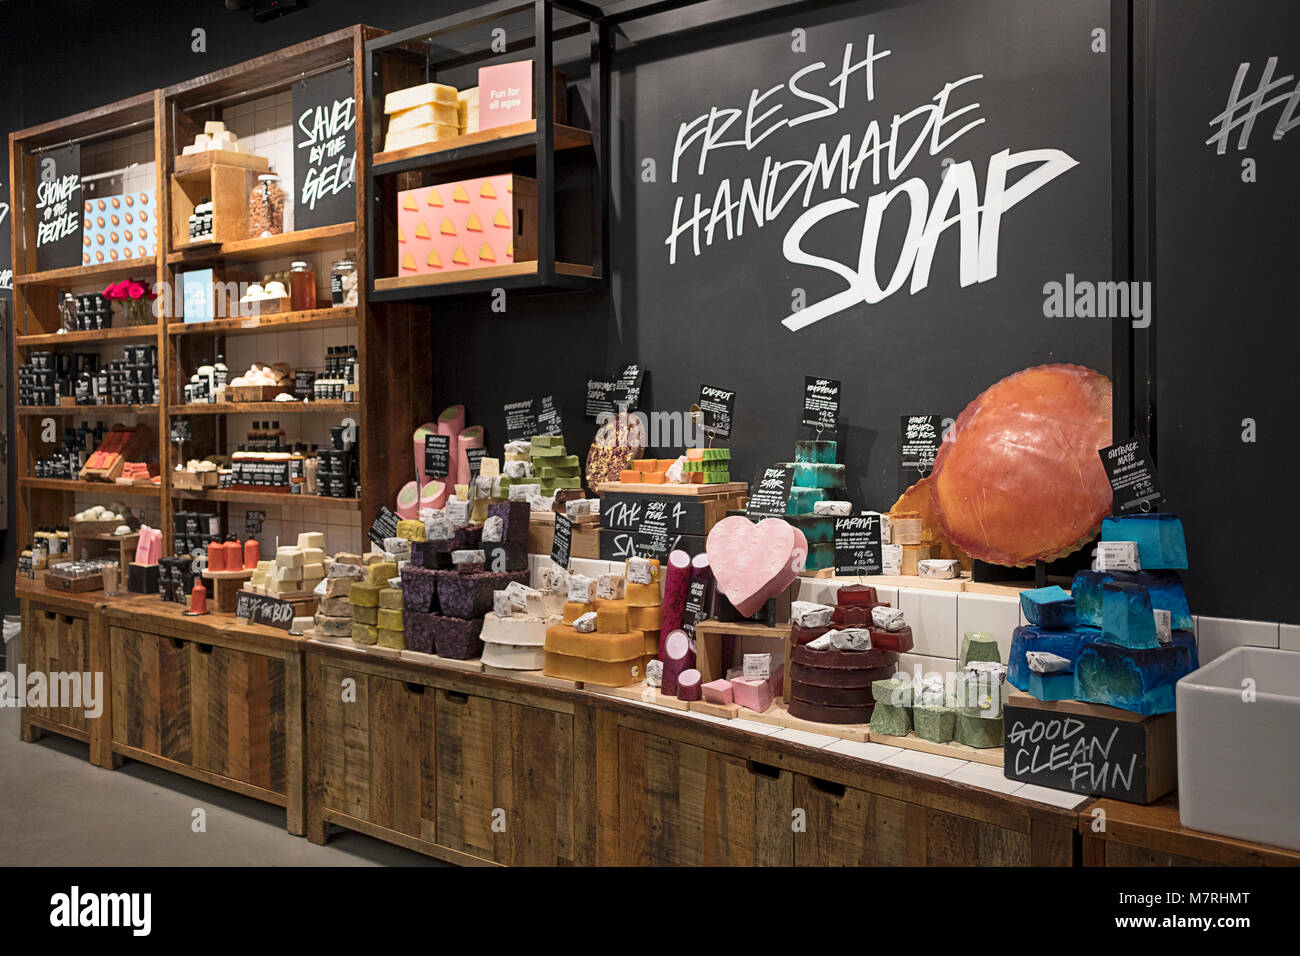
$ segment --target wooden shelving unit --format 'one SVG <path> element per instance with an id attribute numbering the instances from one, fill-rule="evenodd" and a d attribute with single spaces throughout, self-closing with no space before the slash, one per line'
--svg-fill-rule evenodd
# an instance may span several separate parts
<path id="1" fill-rule="evenodd" d="M 97 330 L 45 333 L 25 335 L 15 335 L 15 344 L 21 348 L 40 349 L 92 344 L 108 341 L 144 341 L 156 339 L 160 331 L 157 323 L 149 325 L 135 326 L 123 326 Z"/>
<path id="2" fill-rule="evenodd" d="M 443 298 L 489 293 L 498 287 L 520 292 L 595 289 L 604 285 L 608 255 L 609 86 L 608 69 L 612 48 L 610 27 L 601 9 L 580 0 L 508 0 L 393 33 L 365 44 L 370 149 L 367 170 L 369 293 L 371 303 L 426 303 Z M 400 275 L 396 232 L 397 192 L 469 176 L 492 175 L 508 171 L 535 179 L 537 188 L 536 260 L 430 274 Z M 401 150 L 373 152 L 385 137 L 384 98 L 388 93 L 424 82 L 443 82 L 456 86 L 475 86 L 477 66 L 526 58 L 533 60 L 534 119 Z M 590 129 L 555 122 L 555 42 L 577 37 L 587 40 L 581 71 L 589 76 L 591 92 Z M 589 218 L 558 205 L 556 185 L 562 163 L 566 173 L 589 177 L 591 189 Z M 489 49 L 490 26 L 510 22 L 512 41 L 508 54 Z M 464 41 L 462 31 L 477 31 L 474 40 Z M 531 19 L 520 40 L 520 23 Z M 466 42 L 476 49 L 465 53 Z"/>
<path id="3" fill-rule="evenodd" d="M 149 484 L 131 484 L 107 482 L 94 482 L 75 479 L 62 479 L 22 477 L 18 479 L 18 488 L 75 493 L 102 493 L 109 498 L 114 495 L 159 496 L 161 486 Z"/>
<path id="4" fill-rule="evenodd" d="M 102 416 L 125 415 L 156 415 L 161 407 L 157 404 L 135 405 L 69 405 L 47 406 L 19 406 L 14 410 L 18 417 L 45 417 L 66 415 L 92 417 L 97 414 Z"/>
<path id="5" fill-rule="evenodd" d="M 215 335 L 234 336 L 275 332 L 292 331 L 313 328 L 321 329 L 341 327 L 358 324 L 359 310 L 353 306 L 294 312 L 275 313 L 262 316 L 215 319 L 209 322 L 185 323 L 170 323 L 166 334 L 173 336 Z"/>
<path id="6" fill-rule="evenodd" d="M 182 500 L 299 506 L 331 508 L 341 510 L 358 511 L 360 507 L 360 499 L 355 497 L 338 498 L 318 495 L 306 495 L 275 492 L 263 492 L 229 489 L 214 489 L 202 491 L 193 491 L 172 488 L 171 497 L 176 500 Z"/>
<path id="7" fill-rule="evenodd" d="M 21 275 L 15 273 L 13 282 L 15 287 L 30 288 L 57 286 L 65 287 L 75 284 L 85 284 L 96 281 L 108 284 L 114 281 L 154 271 L 156 263 L 154 258 L 137 258 L 127 260 L 53 269 Z"/>
<path id="8" fill-rule="evenodd" d="M 199 415 L 262 414 L 355 414 L 360 411 L 361 403 L 337 401 L 287 402 L 264 402 L 184 403 L 171 405 L 168 409 L 169 417 L 175 418 Z"/>
<path id="9" fill-rule="evenodd" d="M 344 223 L 285 233 L 269 237 L 190 246 L 168 253 L 166 261 L 170 265 L 204 263 L 217 259 L 240 261 L 254 261 L 320 251 L 356 244 L 359 231 L 355 223 Z"/>

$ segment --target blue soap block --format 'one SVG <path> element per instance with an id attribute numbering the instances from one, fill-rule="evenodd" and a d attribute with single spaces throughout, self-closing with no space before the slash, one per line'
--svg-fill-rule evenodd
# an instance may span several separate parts
<path id="1" fill-rule="evenodd" d="M 1013 632 L 1013 640 L 1008 657 L 1007 681 L 1022 691 L 1027 691 L 1029 687 L 1030 671 L 1027 665 L 1026 652 L 1039 651 L 1052 653 L 1068 659 L 1072 663 L 1076 661 L 1080 649 L 1087 643 L 1101 638 L 1101 630 L 1092 627 L 1080 626 L 1065 630 L 1051 630 L 1035 626 L 1019 626 Z"/>
<path id="2" fill-rule="evenodd" d="M 1068 592 L 1057 585 L 1034 590 L 1022 591 L 1020 595 L 1021 607 L 1026 618 L 1033 625 L 1051 629 L 1069 628 L 1075 625 L 1077 618 L 1075 603 Z"/>
<path id="3" fill-rule="evenodd" d="M 805 562 L 806 570 L 820 570 L 834 566 L 834 548 L 833 543 L 810 543 Z"/>
<path id="4" fill-rule="evenodd" d="M 796 484 L 791 487 L 786 510 L 786 515 L 810 514 L 813 510 L 813 503 L 826 499 L 826 492 L 823 488 L 811 487 L 801 487 Z"/>
<path id="5" fill-rule="evenodd" d="M 836 462 L 837 450 L 837 442 L 833 440 L 812 440 L 803 440 L 795 442 L 795 463 L 814 463 L 827 464 Z"/>
<path id="6" fill-rule="evenodd" d="M 1081 571 L 1076 573 L 1071 590 L 1080 623 L 1100 627 L 1102 623 L 1102 586 L 1109 582 L 1131 583 L 1145 585 L 1150 596 L 1152 607 L 1171 612 L 1171 629 L 1193 630 L 1194 626 L 1180 576 L 1176 571 L 1142 571 L 1138 572 L 1116 571 Z"/>
<path id="7" fill-rule="evenodd" d="M 1101 541 L 1132 541 L 1137 543 L 1141 568 L 1145 570 L 1187 569 L 1188 565 L 1183 527 L 1180 520 L 1175 515 L 1162 513 L 1151 513 L 1102 518 Z"/>
<path id="8" fill-rule="evenodd" d="M 1109 582 L 1102 587 L 1103 616 L 1102 629 L 1104 640 L 1134 649 L 1159 647 L 1150 596 L 1145 586 L 1131 583 Z"/>
<path id="9" fill-rule="evenodd" d="M 1100 640 L 1091 642 L 1080 650 L 1075 670 L 1075 696 L 1077 700 L 1113 706 L 1147 716 L 1173 712 L 1175 708 L 1175 686 L 1178 680 L 1192 671 L 1195 666 L 1187 647 L 1176 643 L 1145 649 L 1133 649 Z"/>
<path id="10" fill-rule="evenodd" d="M 796 527 L 803 533 L 809 545 L 820 543 L 833 543 L 835 517 L 809 514 L 787 515 L 786 521 Z"/>
<path id="11" fill-rule="evenodd" d="M 1189 655 L 1192 670 L 1199 668 L 1199 657 L 1194 633 L 1189 630 L 1172 630 L 1171 635 L 1171 644 L 1186 650 Z"/>
<path id="12" fill-rule="evenodd" d="M 1042 675 L 1030 671 L 1027 692 L 1037 699 L 1044 701 L 1055 701 L 1072 699 L 1074 695 L 1075 677 L 1073 673 L 1061 673 Z"/>

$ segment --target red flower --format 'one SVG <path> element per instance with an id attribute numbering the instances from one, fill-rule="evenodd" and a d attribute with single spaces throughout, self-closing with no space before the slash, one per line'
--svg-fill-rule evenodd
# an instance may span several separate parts
<path id="1" fill-rule="evenodd" d="M 126 298 L 127 292 L 127 288 L 130 283 L 128 278 L 107 287 L 102 294 L 107 298 L 116 300 Z"/>
<path id="2" fill-rule="evenodd" d="M 146 290 L 144 286 L 138 282 L 134 281 L 129 281 L 126 287 L 126 292 L 129 298 L 137 300 L 145 296 Z"/>

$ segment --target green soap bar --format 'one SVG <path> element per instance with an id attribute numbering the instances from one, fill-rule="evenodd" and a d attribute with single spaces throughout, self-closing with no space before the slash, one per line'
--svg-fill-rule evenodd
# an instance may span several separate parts
<path id="1" fill-rule="evenodd" d="M 563 459 L 554 463 L 555 465 L 563 467 L 578 467 L 580 464 L 579 456 L 570 454 L 563 457 Z"/>
<path id="2" fill-rule="evenodd" d="M 996 638 L 978 632 L 968 631 L 963 636 L 960 658 L 960 668 L 964 669 L 969 662 L 973 661 L 1001 663 L 1000 651 Z"/>
<path id="3" fill-rule="evenodd" d="M 399 650 L 405 650 L 404 634 L 403 630 L 398 630 L 383 628 L 377 629 L 377 642 L 378 646 Z"/>
<path id="4" fill-rule="evenodd" d="M 1004 723 L 1002 718 L 983 718 L 957 714 L 954 738 L 960 743 L 979 749 L 999 747 L 1004 744 Z"/>
<path id="5" fill-rule="evenodd" d="M 894 678 L 872 682 L 872 691 L 873 699 L 879 704 L 902 707 L 911 707 L 913 700 L 911 682 Z"/>
<path id="6" fill-rule="evenodd" d="M 559 435 L 537 435 L 530 438 L 530 447 L 535 451 L 540 448 L 563 447 L 563 436 Z"/>
<path id="7" fill-rule="evenodd" d="M 912 729 L 912 719 L 908 709 L 901 706 L 894 706 L 877 702 L 873 709 L 870 722 L 870 731 L 874 733 L 903 737 L 910 733 Z"/>
<path id="8" fill-rule="evenodd" d="M 688 473 L 701 472 L 705 471 L 704 463 L 701 461 L 688 461 L 683 464 L 683 472 Z"/>
<path id="9" fill-rule="evenodd" d="M 377 628 L 373 626 L 354 622 L 352 626 L 352 640 L 356 643 L 368 645 L 372 645 L 376 644 L 378 639 Z"/>
<path id="10" fill-rule="evenodd" d="M 533 476 L 511 479 L 512 483 L 516 485 L 520 485 L 541 484 L 540 476 L 534 475 Z"/>
<path id="11" fill-rule="evenodd" d="M 372 584 L 354 583 L 349 592 L 350 603 L 355 607 L 377 607 L 379 592 L 383 589 L 380 585 Z"/>
<path id="12" fill-rule="evenodd" d="M 571 466 L 565 465 L 555 465 L 552 469 L 556 477 L 578 477 L 580 474 L 580 466 L 576 464 Z"/>
<path id="13" fill-rule="evenodd" d="M 912 710 L 913 720 L 916 736 L 937 743 L 949 743 L 954 739 L 956 713 L 953 707 L 943 706 L 916 705 Z"/>
<path id="14" fill-rule="evenodd" d="M 558 470 L 553 467 L 545 465 L 541 465 L 536 468 L 536 473 L 539 478 L 544 481 L 550 480 L 556 477 L 556 471 Z"/>
<path id="15" fill-rule="evenodd" d="M 703 450 L 703 460 L 726 460 L 730 459 L 730 450 L 726 448 L 707 448 Z"/>
<path id="16" fill-rule="evenodd" d="M 378 624 L 381 629 L 385 629 L 401 631 L 403 628 L 403 611 L 387 608 L 381 608 L 378 612 Z"/>
<path id="17" fill-rule="evenodd" d="M 369 625 L 377 625 L 378 621 L 378 606 L 358 606 L 354 604 L 352 609 L 354 622 Z"/>
<path id="18" fill-rule="evenodd" d="M 567 452 L 564 446 L 560 445 L 552 446 L 534 447 L 531 454 L 534 461 L 540 458 L 562 458 L 567 457 Z"/>
<path id="19" fill-rule="evenodd" d="M 730 480 L 729 472 L 714 472 L 706 473 L 703 484 L 728 483 Z"/>
<path id="20" fill-rule="evenodd" d="M 555 480 L 554 487 L 561 489 L 581 489 L 581 478 L 576 477 L 560 477 Z"/>
<path id="21" fill-rule="evenodd" d="M 402 593 L 400 589 L 396 589 L 386 587 L 380 590 L 378 597 L 378 607 L 389 609 L 402 609 L 404 606 Z"/>

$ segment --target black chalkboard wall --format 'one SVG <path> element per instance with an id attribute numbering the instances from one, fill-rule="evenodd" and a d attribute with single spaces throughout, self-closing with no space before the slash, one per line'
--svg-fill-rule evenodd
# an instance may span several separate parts
<path id="1" fill-rule="evenodd" d="M 1199 614 L 1300 623 L 1294 579 L 1300 512 L 1296 496 L 1297 386 L 1293 363 L 1300 352 L 1300 327 L 1296 325 L 1297 211 L 1300 207 L 1300 128 L 1277 136 L 1291 94 L 1292 126 L 1300 120 L 1300 7 L 1292 0 L 1250 3 L 1249 9 L 1202 0 L 1162 0 L 1154 5 L 1156 93 L 1154 105 L 1154 282 L 1157 397 L 1156 456 L 1169 507 L 1184 516 L 1191 568 L 1185 575 L 1192 608 Z M 1265 99 L 1284 99 L 1258 113 L 1243 147 L 1241 124 L 1229 131 L 1223 154 L 1212 141 L 1224 126 L 1210 122 L 1228 108 L 1234 80 L 1247 63 L 1238 99 L 1255 95 L 1271 57 L 1278 58 L 1271 77 L 1278 85 Z M 1231 121 L 1242 120 L 1251 110 L 1238 107 Z M 1256 182 L 1244 182 L 1252 162 Z"/>

